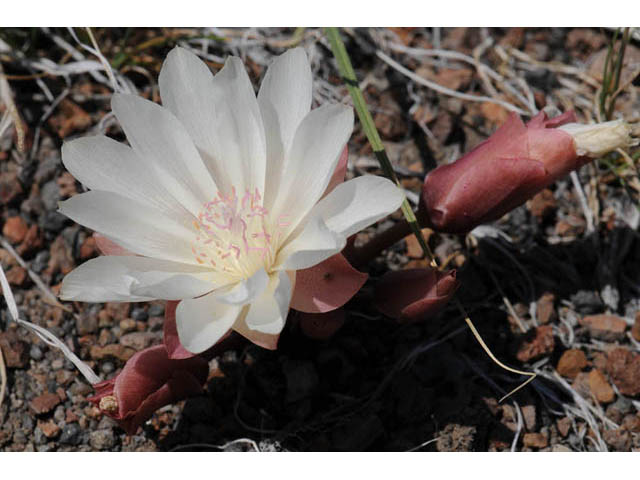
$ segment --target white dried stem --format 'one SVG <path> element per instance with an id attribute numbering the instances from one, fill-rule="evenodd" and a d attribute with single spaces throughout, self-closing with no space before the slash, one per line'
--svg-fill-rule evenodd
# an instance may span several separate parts
<path id="1" fill-rule="evenodd" d="M 30 322 L 20 319 L 17 305 L 12 291 L 3 269 L 0 264 L 0 284 L 2 288 L 2 292 L 9 310 L 12 320 L 36 335 L 47 344 L 62 351 L 65 357 L 72 362 L 89 383 L 93 384 L 100 382 L 101 380 L 90 367 L 76 356 L 67 345 L 46 329 Z"/>
<path id="2" fill-rule="evenodd" d="M 393 68 L 417 83 L 433 90 L 439 93 L 464 100 L 478 102 L 488 102 L 497 104 L 510 111 L 523 115 L 528 115 L 527 112 L 507 102 L 489 97 L 485 96 L 467 94 L 458 92 L 426 79 L 418 75 L 392 59 L 380 50 L 375 53 L 383 61 Z"/>

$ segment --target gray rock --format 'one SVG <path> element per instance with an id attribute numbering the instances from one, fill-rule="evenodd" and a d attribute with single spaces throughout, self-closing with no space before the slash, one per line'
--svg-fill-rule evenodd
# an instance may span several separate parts
<path id="1" fill-rule="evenodd" d="M 89 440 L 90 444 L 94 449 L 99 450 L 105 450 L 113 448 L 115 444 L 115 437 L 112 429 L 102 429 L 90 432 L 89 436 Z"/>
<path id="2" fill-rule="evenodd" d="M 34 179 L 39 185 L 52 179 L 57 169 L 60 164 L 60 158 L 57 154 L 48 156 L 39 165 L 34 176 Z"/>
<path id="3" fill-rule="evenodd" d="M 41 217 L 39 223 L 41 228 L 46 231 L 56 233 L 63 229 L 69 219 L 67 217 L 56 211 L 46 211 Z"/>
<path id="4" fill-rule="evenodd" d="M 40 192 L 42 201 L 46 209 L 50 211 L 55 211 L 58 207 L 58 203 L 60 199 L 60 194 L 59 187 L 55 180 L 52 180 L 44 184 Z"/>
<path id="5" fill-rule="evenodd" d="M 145 321 L 148 319 L 149 315 L 144 309 L 140 308 L 134 308 L 131 313 L 131 318 L 132 318 L 137 321 Z"/>
<path id="6" fill-rule="evenodd" d="M 39 346 L 35 345 L 32 345 L 29 352 L 30 356 L 33 360 L 38 361 L 42 359 L 43 355 L 42 351 Z"/>
<path id="7" fill-rule="evenodd" d="M 31 265 L 32 270 L 37 273 L 41 273 L 48 265 L 50 258 L 50 254 L 48 250 L 42 250 L 36 255 Z"/>
<path id="8" fill-rule="evenodd" d="M 97 332 L 98 326 L 98 317 L 89 311 L 85 311 L 76 317 L 76 330 L 78 335 L 84 335 Z"/>
<path id="9" fill-rule="evenodd" d="M 34 431 L 34 441 L 36 445 L 41 445 L 46 444 L 48 440 L 41 429 L 38 426 Z"/>
<path id="10" fill-rule="evenodd" d="M 101 371 L 105 374 L 109 374 L 113 372 L 115 369 L 115 367 L 113 363 L 109 361 L 105 361 L 107 362 L 102 363 L 101 367 Z"/>
<path id="11" fill-rule="evenodd" d="M 570 297 L 571 302 L 573 303 L 577 311 L 582 314 L 589 314 L 602 312 L 604 308 L 604 305 L 598 294 L 592 291 L 580 290 Z"/>
<path id="12" fill-rule="evenodd" d="M 80 440 L 80 426 L 76 423 L 69 423 L 63 427 L 59 440 L 60 444 L 73 445 L 77 445 Z"/>
<path id="13" fill-rule="evenodd" d="M 164 305 L 160 304 L 154 304 L 150 305 L 147 312 L 150 317 L 159 317 L 163 315 L 165 310 L 165 309 Z"/>

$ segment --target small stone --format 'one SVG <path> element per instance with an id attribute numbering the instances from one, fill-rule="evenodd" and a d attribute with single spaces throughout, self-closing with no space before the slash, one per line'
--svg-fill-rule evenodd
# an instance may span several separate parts
<path id="1" fill-rule="evenodd" d="M 59 426 L 52 420 L 46 422 L 38 421 L 38 426 L 45 436 L 50 439 L 56 437 L 60 434 L 61 430 Z"/>
<path id="2" fill-rule="evenodd" d="M 564 445 L 558 444 L 556 444 L 552 446 L 552 452 L 571 452 L 572 450 L 568 447 Z"/>
<path id="3" fill-rule="evenodd" d="M 111 330 L 106 328 L 102 328 L 98 337 L 98 345 L 103 346 L 108 345 L 106 344 L 114 343 L 115 339 L 115 335 L 111 332 Z"/>
<path id="4" fill-rule="evenodd" d="M 597 293 L 589 290 L 580 290 L 570 297 L 571 302 L 573 303 L 577 311 L 582 314 L 589 314 L 601 311 L 604 307 L 604 305 Z"/>
<path id="5" fill-rule="evenodd" d="M 59 442 L 63 444 L 73 445 L 77 445 L 80 441 L 79 435 L 81 430 L 77 423 L 69 423 L 62 428 L 62 433 L 60 437 Z"/>
<path id="6" fill-rule="evenodd" d="M 28 365 L 28 344 L 19 338 L 17 334 L 14 330 L 9 330 L 5 332 L 0 332 L 0 343 L 6 366 L 10 368 L 22 368 Z"/>
<path id="7" fill-rule="evenodd" d="M 96 245 L 94 236 L 89 236 L 91 237 L 87 237 L 80 247 L 79 254 L 81 260 L 86 260 L 91 258 L 97 255 L 98 251 Z"/>
<path id="8" fill-rule="evenodd" d="M 115 367 L 113 363 L 109 361 L 105 361 L 107 362 L 102 363 L 101 367 L 101 371 L 105 374 L 109 374 L 113 372 L 115 369 Z"/>
<path id="9" fill-rule="evenodd" d="M 98 326 L 98 316 L 89 310 L 88 311 L 83 312 L 76 317 L 76 331 L 78 335 L 85 335 L 97 332 Z"/>
<path id="10" fill-rule="evenodd" d="M 76 184 L 75 178 L 68 172 L 64 172 L 57 178 L 56 183 L 58 184 L 61 197 L 64 198 L 68 198 L 73 196 L 77 194 Z"/>
<path id="11" fill-rule="evenodd" d="M 142 350 L 150 346 L 161 339 L 158 334 L 153 332 L 133 332 L 123 335 L 119 340 L 121 344 L 127 347 L 130 347 L 138 351 Z"/>
<path id="12" fill-rule="evenodd" d="M 521 406 L 521 410 L 523 417 L 526 429 L 533 432 L 536 428 L 536 409 L 534 405 L 526 405 L 522 407 Z"/>
<path id="13" fill-rule="evenodd" d="M 612 350 L 608 353 L 607 360 L 607 371 L 616 386 L 622 394 L 632 396 L 640 394 L 640 355 L 631 352 L 625 348 L 618 347 Z"/>
<path id="14" fill-rule="evenodd" d="M 98 313 L 98 325 L 100 328 L 109 327 L 113 324 L 111 316 L 105 308 Z"/>
<path id="15" fill-rule="evenodd" d="M 50 247 L 50 258 L 46 272 L 51 275 L 60 272 L 65 275 L 74 269 L 75 265 L 71 251 L 65 242 L 62 236 L 58 236 L 52 243 Z"/>
<path id="16" fill-rule="evenodd" d="M 63 411 L 63 417 L 66 423 L 70 423 L 77 422 L 79 419 L 77 415 L 71 410 L 69 409 L 70 410 Z"/>
<path id="17" fill-rule="evenodd" d="M 115 358 L 124 362 L 125 362 L 137 352 L 133 349 L 120 344 L 110 344 L 103 347 L 98 345 L 91 347 L 90 351 L 90 355 L 93 360 L 101 360 L 109 358 Z"/>
<path id="18" fill-rule="evenodd" d="M 532 215 L 542 220 L 555 211 L 557 203 L 552 191 L 549 189 L 544 189 L 529 200 L 526 205 Z"/>
<path id="19" fill-rule="evenodd" d="M 60 157 L 57 155 L 50 155 L 40 162 L 35 173 L 34 178 L 35 182 L 41 184 L 52 179 L 56 173 L 57 169 L 61 164 Z"/>
<path id="20" fill-rule="evenodd" d="M 69 220 L 67 217 L 56 211 L 46 211 L 40 219 L 39 224 L 42 229 L 48 232 L 57 233 L 61 231 L 65 226 Z"/>
<path id="21" fill-rule="evenodd" d="M 55 371 L 55 370 L 59 370 L 63 368 L 64 364 L 64 360 L 61 358 L 55 358 L 51 363 L 51 369 Z"/>
<path id="22" fill-rule="evenodd" d="M 164 318 L 159 316 L 150 316 L 147 322 L 148 326 L 151 331 L 159 331 L 163 330 L 164 322 Z"/>
<path id="23" fill-rule="evenodd" d="M 147 312 L 143 309 L 141 308 L 134 308 L 131 312 L 131 318 L 134 320 L 139 321 L 143 321 L 147 320 L 149 316 Z"/>
<path id="24" fill-rule="evenodd" d="M 582 350 L 576 349 L 569 349 L 563 353 L 559 360 L 556 368 L 559 374 L 570 379 L 574 379 L 588 364 L 586 356 Z"/>
<path id="25" fill-rule="evenodd" d="M 582 318 L 579 322 L 582 325 L 587 327 L 592 337 L 598 339 L 606 341 L 614 341 L 624 339 L 624 335 L 627 325 L 625 320 L 618 316 L 607 314 L 602 314 L 598 315 L 588 316 Z"/>
<path id="26" fill-rule="evenodd" d="M 42 351 L 39 346 L 36 345 L 32 345 L 29 351 L 29 355 L 33 360 L 38 361 L 42 359 L 43 355 Z"/>
<path id="27" fill-rule="evenodd" d="M 548 436 L 541 433 L 525 433 L 523 437 L 523 444 L 525 447 L 534 448 L 540 449 L 548 447 Z"/>
<path id="28" fill-rule="evenodd" d="M 42 236 L 39 227 L 34 224 L 30 226 L 24 239 L 17 249 L 17 252 L 22 256 L 29 254 L 42 248 L 44 244 Z"/>
<path id="29" fill-rule="evenodd" d="M 19 216 L 14 216 L 8 218 L 4 225 L 2 232 L 5 237 L 13 244 L 18 244 L 22 242 L 25 238 L 29 229 L 29 227 L 23 218 Z"/>
<path id="30" fill-rule="evenodd" d="M 31 264 L 31 269 L 36 273 L 41 273 L 47 266 L 50 258 L 50 254 L 46 249 L 37 253 L 34 259 Z"/>
<path id="31" fill-rule="evenodd" d="M 33 411 L 37 414 L 41 414 L 50 412 L 56 406 L 61 403 L 61 399 L 57 394 L 49 392 L 45 392 L 45 393 L 36 397 L 30 402 L 30 406 Z"/>
<path id="32" fill-rule="evenodd" d="M 110 429 L 103 429 L 94 431 L 89 434 L 89 440 L 90 444 L 94 449 L 99 450 L 105 450 L 113 448 L 115 444 L 115 437 L 113 431 Z"/>
<path id="33" fill-rule="evenodd" d="M 134 331 L 136 328 L 136 323 L 134 319 L 130 318 L 125 318 L 119 322 L 119 326 L 122 332 L 125 333 Z"/>
<path id="34" fill-rule="evenodd" d="M 59 384 L 65 386 L 71 382 L 75 377 L 74 373 L 68 370 L 61 369 L 61 370 L 56 371 L 55 375 L 56 381 Z"/>
<path id="35" fill-rule="evenodd" d="M 605 430 L 602 435 L 605 442 L 616 451 L 629 451 L 631 447 L 631 436 L 630 432 L 623 428 L 619 428 L 614 430 Z"/>
<path id="36" fill-rule="evenodd" d="M 165 309 L 164 305 L 156 303 L 150 305 L 147 312 L 150 317 L 160 317 L 164 314 L 165 310 Z"/>
<path id="37" fill-rule="evenodd" d="M 556 421 L 556 425 L 558 430 L 558 432 L 561 436 L 566 438 L 569 432 L 572 425 L 571 419 L 568 417 L 562 417 Z"/>
<path id="38" fill-rule="evenodd" d="M 585 398 L 589 398 L 590 396 L 589 375 L 584 372 L 580 372 L 575 378 L 572 384 L 572 388 L 580 395 Z"/>
<path id="39" fill-rule="evenodd" d="M 622 426 L 629 431 L 633 433 L 640 433 L 640 416 L 638 415 L 630 414 L 625 416 L 622 422 Z"/>
<path id="40" fill-rule="evenodd" d="M 536 328 L 535 333 L 533 338 L 524 341 L 521 345 L 516 355 L 517 359 L 522 362 L 528 362 L 549 354 L 553 352 L 555 345 L 552 328 L 552 325 L 545 325 Z"/>
<path id="41" fill-rule="evenodd" d="M 9 271 L 6 272 L 6 276 L 8 281 L 12 286 L 21 287 L 25 286 L 29 278 L 28 274 L 26 270 L 20 266 L 17 265 L 12 267 Z"/>
<path id="42" fill-rule="evenodd" d="M 597 369 L 593 369 L 589 374 L 589 387 L 591 392 L 600 403 L 611 403 L 615 398 L 615 393 L 613 389 L 609 384 L 603 373 Z"/>
<path id="43" fill-rule="evenodd" d="M 55 211 L 59 202 L 61 198 L 60 196 L 59 187 L 55 181 L 56 180 L 51 180 L 44 184 L 40 190 L 41 196 L 42 201 L 47 211 Z"/>
<path id="44" fill-rule="evenodd" d="M 104 305 L 107 311 L 116 322 L 119 322 L 129 316 L 131 305 L 130 303 L 109 302 Z"/>
<path id="45" fill-rule="evenodd" d="M 85 110 L 68 98 L 64 98 L 59 104 L 56 113 L 48 118 L 47 122 L 50 127 L 55 130 L 59 137 L 63 139 L 72 133 L 77 131 L 82 132 L 91 125 L 92 121 L 91 116 Z"/>
<path id="46" fill-rule="evenodd" d="M 557 318 L 557 314 L 554 306 L 555 294 L 547 292 L 541 296 L 537 303 L 537 307 L 536 309 L 538 321 L 539 323 L 544 325 L 553 321 Z"/>
<path id="47" fill-rule="evenodd" d="M 4 205 L 12 204 L 23 193 L 23 189 L 18 179 L 17 173 L 13 172 L 2 172 L 0 175 L 0 202 Z"/>

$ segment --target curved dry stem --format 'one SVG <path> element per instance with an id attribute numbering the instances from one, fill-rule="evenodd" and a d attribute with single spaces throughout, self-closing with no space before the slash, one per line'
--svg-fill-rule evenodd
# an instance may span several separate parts
<path id="1" fill-rule="evenodd" d="M 523 388 L 537 377 L 537 373 L 523 371 L 507 366 L 495 357 L 480 335 L 470 318 L 466 315 L 465 321 L 469 327 L 478 342 L 493 362 L 505 370 L 514 373 L 531 377 L 514 389 L 502 397 L 499 401 L 500 403 L 515 393 Z M 456 303 L 459 304 L 459 307 L 463 308 L 456 298 Z"/>

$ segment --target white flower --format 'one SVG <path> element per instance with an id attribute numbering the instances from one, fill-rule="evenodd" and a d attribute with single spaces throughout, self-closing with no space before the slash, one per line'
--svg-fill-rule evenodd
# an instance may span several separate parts
<path id="1" fill-rule="evenodd" d="M 104 256 L 87 261 L 64 278 L 60 295 L 62 299 L 92 302 L 120 301 L 181 300 L 175 315 L 180 342 L 187 350 L 198 354 L 217 342 L 231 328 L 250 338 L 254 334 L 278 334 L 284 326 L 295 282 L 295 270 L 310 268 L 342 250 L 348 237 L 399 208 L 404 194 L 389 180 L 367 175 L 343 183 L 322 198 L 353 128 L 353 109 L 343 105 L 325 105 L 311 111 L 312 75 L 305 51 L 295 48 L 278 57 L 266 72 L 257 99 L 241 60 L 232 56 L 215 77 L 201 60 L 184 49 L 176 48 L 167 56 L 158 80 L 164 107 L 136 96 L 115 94 L 111 104 L 131 147 L 102 136 L 79 138 L 62 146 L 63 163 L 70 172 L 90 190 L 61 203 L 59 211 L 137 255 L 133 256 Z"/>

